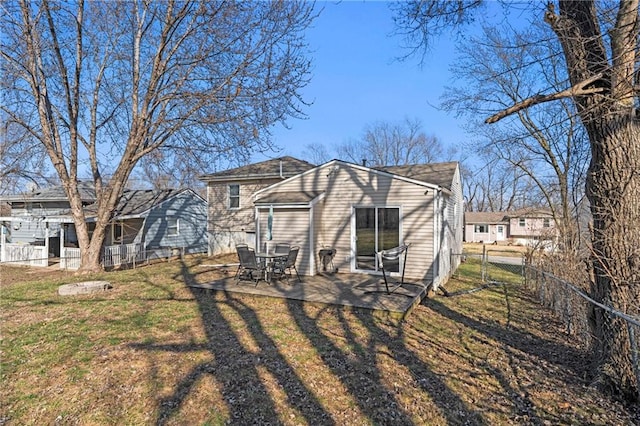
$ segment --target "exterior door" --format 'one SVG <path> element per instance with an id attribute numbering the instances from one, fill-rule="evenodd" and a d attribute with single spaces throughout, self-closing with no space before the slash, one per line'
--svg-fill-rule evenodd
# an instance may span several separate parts
<path id="1" fill-rule="evenodd" d="M 354 222 L 355 270 L 366 271 L 378 271 L 379 267 L 376 255 L 376 252 L 398 246 L 400 243 L 400 209 L 396 207 L 356 207 L 354 213 Z M 385 264 L 385 270 L 392 272 L 399 272 L 399 263 L 395 264 Z"/>
<path id="2" fill-rule="evenodd" d="M 497 233 L 496 237 L 497 241 L 502 241 L 505 239 L 504 230 L 504 226 L 502 225 L 497 225 Z"/>

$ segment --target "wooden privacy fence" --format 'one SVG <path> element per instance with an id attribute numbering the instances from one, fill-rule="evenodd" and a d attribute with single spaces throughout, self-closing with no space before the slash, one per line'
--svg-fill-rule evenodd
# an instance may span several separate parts
<path id="1" fill-rule="evenodd" d="M 631 355 L 632 367 L 636 377 L 636 390 L 640 399 L 640 319 L 614 309 L 594 300 L 578 287 L 545 271 L 530 265 L 524 265 L 524 272 L 525 285 L 536 294 L 542 304 L 552 309 L 563 320 L 567 333 L 580 340 L 584 344 L 590 344 L 593 338 L 588 321 L 589 310 L 596 307 L 601 309 L 612 318 L 618 318 L 625 322 L 628 335 L 628 342 Z"/>

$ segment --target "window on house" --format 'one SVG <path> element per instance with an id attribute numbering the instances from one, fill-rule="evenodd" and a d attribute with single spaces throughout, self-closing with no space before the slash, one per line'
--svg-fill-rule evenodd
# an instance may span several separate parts
<path id="1" fill-rule="evenodd" d="M 170 236 L 175 236 L 179 235 L 179 219 L 175 218 L 168 218 L 167 222 L 167 235 Z"/>
<path id="2" fill-rule="evenodd" d="M 543 227 L 547 228 L 550 227 L 550 219 L 548 218 L 544 218 L 543 221 Z"/>
<path id="3" fill-rule="evenodd" d="M 117 243 L 122 242 L 123 238 L 123 227 L 121 223 L 115 223 L 112 228 L 113 232 L 112 239 L 114 243 Z"/>
<path id="4" fill-rule="evenodd" d="M 526 225 L 526 219 L 524 218 L 519 218 L 519 226 L 521 227 L 525 227 Z"/>
<path id="5" fill-rule="evenodd" d="M 480 225 L 475 225 L 474 230 L 475 233 L 487 233 L 488 231 L 488 225 L 484 224 Z"/>
<path id="6" fill-rule="evenodd" d="M 240 207 L 240 186 L 237 184 L 233 184 L 229 185 L 229 208 L 232 209 L 236 209 Z"/>

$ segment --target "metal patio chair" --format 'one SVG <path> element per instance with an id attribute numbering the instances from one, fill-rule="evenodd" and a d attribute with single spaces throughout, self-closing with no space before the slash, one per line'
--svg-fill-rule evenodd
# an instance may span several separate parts
<path id="1" fill-rule="evenodd" d="M 265 277 L 266 271 L 266 265 L 258 261 L 254 250 L 250 248 L 245 244 L 237 244 L 236 249 L 240 263 L 235 278 L 237 284 L 242 279 L 248 279 L 255 282 L 256 286 L 260 280 L 266 281 Z"/>
<path id="2" fill-rule="evenodd" d="M 281 278 L 281 277 L 285 277 L 288 281 L 291 276 L 292 278 L 292 268 L 295 272 L 298 280 L 298 282 L 302 282 L 298 272 L 296 266 L 295 266 L 300 248 L 299 246 L 293 246 L 289 251 L 287 256 L 282 258 L 275 262 L 273 269 L 274 276 Z"/>
<path id="3" fill-rule="evenodd" d="M 383 274 L 385 285 L 386 290 L 386 294 L 390 294 L 404 284 L 404 276 L 406 261 L 407 253 L 409 245 L 403 245 L 389 249 L 376 252 L 378 258 L 378 262 L 380 267 Z M 404 253 L 404 257 L 402 265 L 402 271 L 401 280 L 399 284 L 390 291 L 389 288 L 389 284 L 384 266 L 384 261 L 393 262 L 397 262 Z"/>
<path id="4" fill-rule="evenodd" d="M 288 254 L 291 248 L 290 244 L 286 243 L 276 243 L 275 250 L 274 252 L 277 254 L 282 254 L 285 256 Z"/>

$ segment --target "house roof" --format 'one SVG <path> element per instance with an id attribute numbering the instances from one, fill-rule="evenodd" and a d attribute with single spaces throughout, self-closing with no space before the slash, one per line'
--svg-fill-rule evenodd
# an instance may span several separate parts
<path id="1" fill-rule="evenodd" d="M 114 213 L 114 219 L 121 219 L 133 217 L 143 217 L 152 208 L 186 191 L 194 192 L 190 190 L 166 189 L 168 190 L 128 190 L 124 192 Z M 92 205 L 85 208 L 85 214 L 95 214 L 97 206 Z"/>
<path id="2" fill-rule="evenodd" d="M 551 217 L 552 215 L 551 211 L 546 209 L 529 208 L 525 209 L 522 209 L 510 211 L 488 212 L 465 212 L 465 222 L 471 224 L 487 224 L 508 223 L 511 218 L 518 218 L 522 217 L 533 218 L 544 218 Z"/>
<path id="3" fill-rule="evenodd" d="M 454 177 L 458 166 L 458 162 L 438 163 L 420 165 L 398 166 L 394 166 L 374 168 L 335 159 L 321 165 L 309 169 L 294 178 L 300 178 L 309 173 L 314 173 L 313 170 L 329 169 L 329 176 L 337 166 L 342 165 L 371 173 L 388 175 L 390 177 L 429 188 L 442 188 L 446 191 L 451 191 Z M 255 205 L 276 204 L 263 201 L 268 197 L 282 191 L 278 191 L 281 185 L 287 185 L 284 180 L 260 190 L 254 193 Z M 401 174 L 405 172 L 408 176 Z M 266 193 L 266 197 L 262 195 Z"/>
<path id="4" fill-rule="evenodd" d="M 444 162 L 442 163 L 416 164 L 412 165 L 375 167 L 375 169 L 420 181 L 434 184 L 438 186 L 451 190 L 458 164 L 457 162 Z"/>
<path id="5" fill-rule="evenodd" d="M 508 223 L 508 217 L 506 216 L 506 212 L 465 212 L 465 223 L 482 224 L 487 224 Z"/>
<path id="6" fill-rule="evenodd" d="M 12 195 L 0 196 L 0 200 L 8 202 L 44 202 L 69 201 L 62 185 L 49 187 Z M 92 182 L 79 181 L 78 184 L 78 189 L 83 202 L 95 202 L 96 199 L 94 186 Z"/>
<path id="7" fill-rule="evenodd" d="M 209 182 L 221 182 L 247 180 L 266 178 L 288 178 L 302 173 L 315 167 L 313 164 L 290 156 L 286 156 L 264 161 L 210 174 L 202 175 L 197 179 Z"/>

